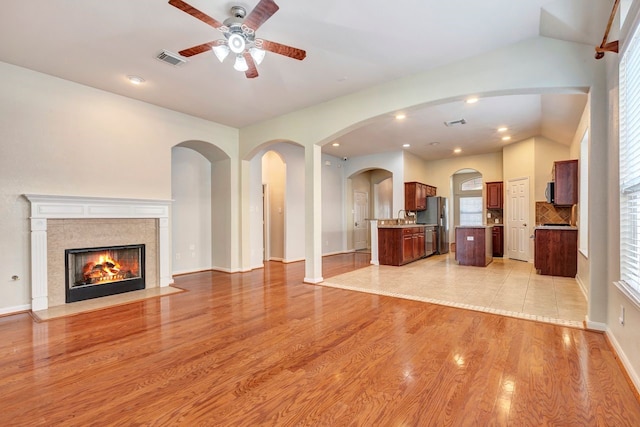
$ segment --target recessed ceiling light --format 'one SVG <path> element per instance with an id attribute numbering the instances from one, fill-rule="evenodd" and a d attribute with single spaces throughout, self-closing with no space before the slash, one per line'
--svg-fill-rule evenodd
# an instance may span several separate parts
<path id="1" fill-rule="evenodd" d="M 406 118 L 406 115 L 402 113 L 398 113 L 400 114 L 396 114 L 395 118 L 398 120 L 402 120 Z"/>
<path id="2" fill-rule="evenodd" d="M 504 136 L 506 137 L 502 137 L 502 139 L 503 141 L 507 141 L 511 140 L 511 136 Z"/>
<path id="3" fill-rule="evenodd" d="M 139 85 L 146 81 L 145 80 L 145 79 L 141 77 L 133 75 L 128 75 L 127 77 L 130 82 L 135 85 Z"/>
<path id="4" fill-rule="evenodd" d="M 457 148 L 452 151 L 457 154 L 458 154 L 462 152 L 462 149 L 461 148 Z"/>
<path id="5" fill-rule="evenodd" d="M 429 145 L 432 146 L 436 146 L 440 144 L 440 142 L 436 141 L 432 142 L 430 142 Z"/>
<path id="6" fill-rule="evenodd" d="M 466 100 L 466 103 L 469 104 L 477 103 L 479 99 L 476 97 L 471 97 Z"/>
<path id="7" fill-rule="evenodd" d="M 409 148 L 411 145 L 407 143 L 406 143 L 402 145 L 404 148 Z"/>
<path id="8" fill-rule="evenodd" d="M 500 127 L 496 130 L 499 132 L 504 132 L 508 130 L 508 128 L 506 127 Z"/>
<path id="9" fill-rule="evenodd" d="M 334 147 L 338 147 L 341 145 L 337 142 L 335 142 L 331 145 Z"/>

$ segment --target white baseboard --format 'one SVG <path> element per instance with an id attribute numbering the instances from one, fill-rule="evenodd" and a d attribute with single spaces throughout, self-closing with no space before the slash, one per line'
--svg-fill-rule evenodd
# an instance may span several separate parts
<path id="1" fill-rule="evenodd" d="M 631 380 L 635 387 L 637 393 L 640 393 L 640 378 L 627 357 L 622 348 L 609 328 L 607 328 L 605 332 L 607 337 L 614 348 L 618 356 Z"/>
<path id="2" fill-rule="evenodd" d="M 288 263 L 292 263 L 296 262 L 305 261 L 305 258 L 303 257 L 301 258 L 294 259 L 290 259 L 282 260 L 282 262 L 286 264 Z"/>
<path id="3" fill-rule="evenodd" d="M 324 281 L 323 277 L 315 278 L 309 278 L 305 277 L 303 280 L 304 283 L 315 284 L 316 284 L 320 283 Z"/>
<path id="4" fill-rule="evenodd" d="M 585 316 L 585 322 L 587 329 L 595 330 L 598 331 L 605 332 L 609 329 L 606 323 L 597 322 L 591 321 L 589 320 L 588 316 Z"/>
<path id="5" fill-rule="evenodd" d="M 588 302 L 588 293 L 586 287 L 586 286 L 582 280 L 581 279 L 579 275 L 578 276 L 577 274 L 575 278 L 583 295 Z"/>
<path id="6" fill-rule="evenodd" d="M 355 251 L 355 249 L 351 249 L 351 250 L 338 251 L 325 253 L 322 254 L 323 257 L 328 256 L 345 254 L 350 253 L 354 253 Z"/>
<path id="7" fill-rule="evenodd" d="M 26 304 L 26 305 L 15 306 L 11 307 L 0 308 L 0 315 L 5 315 L 17 313 L 31 310 L 31 306 L 30 304 Z"/>

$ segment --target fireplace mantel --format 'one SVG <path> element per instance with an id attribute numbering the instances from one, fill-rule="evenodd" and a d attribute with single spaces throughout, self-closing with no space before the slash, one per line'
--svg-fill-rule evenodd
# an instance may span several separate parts
<path id="1" fill-rule="evenodd" d="M 32 311 L 44 310 L 48 308 L 47 267 L 47 219 L 86 219 L 151 218 L 158 219 L 158 256 L 160 288 L 168 286 L 173 282 L 170 272 L 169 217 L 170 200 L 133 199 L 69 196 L 24 194 L 31 204 L 31 271 Z"/>

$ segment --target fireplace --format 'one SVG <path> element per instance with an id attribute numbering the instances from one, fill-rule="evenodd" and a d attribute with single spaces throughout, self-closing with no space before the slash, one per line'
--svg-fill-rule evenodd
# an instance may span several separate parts
<path id="1" fill-rule="evenodd" d="M 73 302 L 143 289 L 145 288 L 145 244 L 114 246 L 65 250 L 66 290 L 66 303 Z"/>

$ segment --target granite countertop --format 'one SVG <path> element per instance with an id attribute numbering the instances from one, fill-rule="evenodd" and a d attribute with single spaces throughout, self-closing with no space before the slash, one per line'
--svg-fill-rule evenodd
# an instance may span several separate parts
<path id="1" fill-rule="evenodd" d="M 534 228 L 537 230 L 539 229 L 544 230 L 550 230 L 548 229 L 557 230 L 576 230 L 579 228 L 575 226 L 551 225 L 539 225 Z"/>
<path id="2" fill-rule="evenodd" d="M 394 224 L 382 225 L 378 225 L 378 228 L 408 228 L 421 227 L 423 228 L 429 226 L 426 224 L 419 224 L 413 223 L 411 224 Z"/>
<path id="3" fill-rule="evenodd" d="M 492 225 L 465 225 L 463 226 L 457 226 L 454 228 L 459 228 L 472 229 L 479 228 L 483 229 L 487 228 L 491 228 L 494 226 Z"/>

